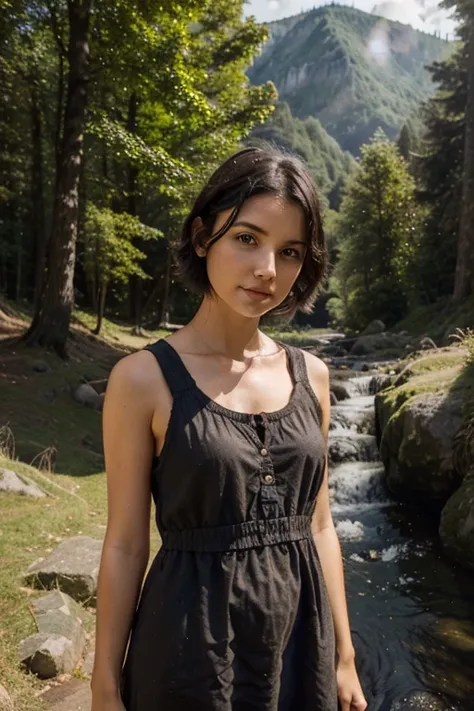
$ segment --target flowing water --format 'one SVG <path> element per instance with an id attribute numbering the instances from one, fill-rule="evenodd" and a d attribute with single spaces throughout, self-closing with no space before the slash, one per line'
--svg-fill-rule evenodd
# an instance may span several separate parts
<path id="1" fill-rule="evenodd" d="M 360 678 L 369 704 L 369 711 L 448 711 L 474 711 L 474 572 L 466 572 L 443 557 L 437 534 L 437 522 L 420 508 L 394 502 L 384 484 L 383 466 L 379 459 L 375 435 L 374 395 L 370 395 L 372 375 L 355 375 L 346 382 L 351 398 L 333 404 L 331 428 L 329 435 L 330 469 L 330 489 L 333 515 L 343 550 L 348 604 Z"/>

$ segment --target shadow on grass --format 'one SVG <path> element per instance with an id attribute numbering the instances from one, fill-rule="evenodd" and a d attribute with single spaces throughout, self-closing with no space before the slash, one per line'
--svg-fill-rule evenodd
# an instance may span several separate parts
<path id="1" fill-rule="evenodd" d="M 58 473 L 81 476 L 98 473 L 104 470 L 101 429 L 101 413 L 77 403 L 74 398 L 74 392 L 81 383 L 108 378 L 109 372 L 119 359 L 148 343 L 145 337 L 134 346 L 121 342 L 119 336 L 112 342 L 94 335 L 76 321 L 71 328 L 71 336 L 68 342 L 68 361 L 63 361 L 54 352 L 38 347 L 27 347 L 20 339 L 29 324 L 16 314 L 10 321 L 10 329 L 2 330 L 5 337 L 0 343 L 0 427 L 7 426 L 12 432 L 15 445 L 14 457 L 29 464 L 38 462 L 42 455 L 52 457 L 53 470 Z"/>

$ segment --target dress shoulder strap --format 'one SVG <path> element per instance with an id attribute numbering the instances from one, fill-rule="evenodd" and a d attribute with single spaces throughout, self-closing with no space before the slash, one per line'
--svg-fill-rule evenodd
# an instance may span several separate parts
<path id="1" fill-rule="evenodd" d="M 306 363 L 303 351 L 296 347 L 282 344 L 287 352 L 290 366 L 294 382 L 300 382 L 306 386 L 310 386 Z"/>
<path id="2" fill-rule="evenodd" d="M 185 391 L 195 387 L 195 382 L 183 362 L 176 350 L 165 339 L 161 339 L 146 346 L 143 350 L 148 350 L 153 353 L 158 362 L 172 395 L 175 396 Z"/>

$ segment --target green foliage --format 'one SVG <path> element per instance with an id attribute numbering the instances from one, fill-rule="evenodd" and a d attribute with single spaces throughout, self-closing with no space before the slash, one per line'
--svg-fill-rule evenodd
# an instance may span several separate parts
<path id="1" fill-rule="evenodd" d="M 342 151 L 337 142 L 325 130 L 318 119 L 312 117 L 302 120 L 294 117 L 289 106 L 285 101 L 277 104 L 275 111 L 263 126 L 257 126 L 252 133 L 252 138 L 269 142 L 298 155 L 306 162 L 320 191 L 327 197 L 330 205 L 334 208 L 338 206 L 340 191 L 343 182 L 355 168 L 355 161 L 349 153 Z"/>
<path id="2" fill-rule="evenodd" d="M 432 84 L 424 66 L 446 57 L 453 47 L 442 40 L 402 25 L 350 7 L 335 5 L 320 7 L 296 17 L 268 24 L 273 42 L 268 43 L 249 71 L 249 75 L 256 84 L 269 79 L 275 83 L 282 101 L 287 101 L 294 115 L 301 119 L 312 116 L 320 120 L 325 129 L 337 140 L 342 148 L 357 156 L 361 145 L 367 143 L 379 125 L 391 139 L 395 138 L 406 119 L 415 114 L 420 102 L 432 92 Z M 381 52 L 385 45 L 387 52 Z"/>
<path id="3" fill-rule="evenodd" d="M 380 130 L 375 135 L 371 143 L 362 147 L 362 155 L 359 169 L 347 188 L 341 206 L 340 214 L 336 222 L 337 242 L 339 257 L 330 281 L 330 290 L 336 292 L 338 296 L 329 300 L 328 308 L 335 321 L 354 330 L 363 329 L 371 320 L 381 318 L 390 326 L 405 315 L 410 302 L 412 273 L 416 263 L 421 215 L 415 203 L 415 186 L 406 163 L 394 146 Z"/>
<path id="4" fill-rule="evenodd" d="M 251 86 L 244 70 L 267 37 L 267 29 L 242 16 L 243 0 L 182 0 L 179 4 L 166 0 L 115 0 L 93 5 L 90 28 L 90 69 L 80 199 L 79 240 L 74 288 L 83 307 L 90 305 L 90 234 L 101 235 L 109 261 L 100 262 L 101 276 L 112 283 L 150 276 L 143 288 L 144 301 L 154 296 L 153 290 L 167 271 L 168 251 L 162 241 L 146 240 L 142 230 L 134 243 L 123 236 L 138 224 L 149 225 L 174 241 L 183 216 L 206 175 L 239 145 L 257 123 L 267 120 L 277 96 L 273 84 Z M 65 0 L 32 1 L 16 0 L 0 4 L 0 81 L 3 99 L 0 109 L 0 289 L 13 298 L 32 297 L 37 259 L 50 234 L 69 78 L 68 42 L 70 17 Z M 123 226 L 120 250 L 118 215 L 130 215 L 131 223 Z M 37 136 L 32 140 L 36 120 Z M 139 261 L 136 249 L 144 256 Z"/>
<path id="5" fill-rule="evenodd" d="M 418 261 L 419 289 L 424 303 L 430 303 L 443 295 L 450 295 L 453 290 L 462 188 L 464 143 L 467 93 L 467 49 L 463 44 L 447 62 L 434 64 L 430 70 L 439 90 L 425 105 L 423 111 L 426 129 L 423 145 L 423 156 L 419 162 L 418 170 L 421 184 L 420 197 L 429 211 L 422 236 Z"/>
<path id="6" fill-rule="evenodd" d="M 470 328 L 463 329 L 457 328 L 455 332 L 452 336 L 453 340 L 458 341 L 467 351 L 467 357 L 466 362 L 469 364 L 474 364 L 474 330 Z"/>
<path id="7" fill-rule="evenodd" d="M 162 235 L 159 231 L 143 224 L 135 217 L 126 213 L 117 214 L 106 208 L 100 209 L 90 202 L 87 207 L 83 234 L 85 247 L 84 252 L 84 266 L 86 274 L 91 283 L 95 283 L 101 286 L 126 284 L 132 273 L 142 278 L 148 277 L 139 264 L 146 256 L 133 244 L 137 239 L 146 240 L 156 239 Z"/>

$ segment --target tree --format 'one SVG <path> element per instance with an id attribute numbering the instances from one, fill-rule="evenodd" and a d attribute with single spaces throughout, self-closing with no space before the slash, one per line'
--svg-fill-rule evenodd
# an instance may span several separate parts
<path id="1" fill-rule="evenodd" d="M 87 207 L 84 229 L 84 238 L 85 246 L 84 255 L 85 261 L 84 268 L 92 289 L 94 308 L 97 315 L 97 323 L 94 333 L 99 335 L 101 328 L 108 289 L 118 285 L 126 286 L 131 275 L 136 275 L 146 280 L 147 276 L 138 263 L 146 256 L 132 243 L 138 239 L 145 240 L 156 239 L 162 235 L 155 229 L 145 226 L 135 217 L 126 213 L 117 214 L 106 208 L 101 210 L 91 203 Z"/>
<path id="2" fill-rule="evenodd" d="M 405 314 L 410 295 L 412 266 L 416 257 L 420 216 L 415 205 L 415 184 L 409 173 L 407 165 L 394 144 L 381 132 L 377 132 L 371 143 L 362 147 L 360 166 L 355 176 L 349 183 L 342 201 L 339 217 L 337 221 L 339 258 L 331 278 L 330 289 L 339 293 L 339 298 L 329 301 L 328 306 L 332 315 L 343 320 L 345 325 L 356 330 L 363 328 L 373 319 L 380 318 L 390 325 L 396 322 Z"/>
<path id="3" fill-rule="evenodd" d="M 465 49 L 467 61 L 467 82 L 466 91 L 464 151 L 461 208 L 455 277 L 453 295 L 453 301 L 457 304 L 474 293 L 474 4 L 473 0 L 445 0 L 445 6 L 454 7 L 457 17 L 462 23 L 462 36 L 465 43 Z"/>
<path id="4" fill-rule="evenodd" d="M 67 0 L 69 31 L 67 51 L 69 69 L 61 146 L 59 154 L 58 170 L 46 275 L 44 286 L 31 326 L 25 336 L 26 342 L 55 348 L 62 357 L 66 355 L 65 346 L 69 330 L 70 317 L 74 301 L 74 276 L 79 204 L 78 196 L 83 157 L 83 138 L 86 120 L 86 109 L 89 78 L 89 30 L 93 0 Z"/>
<path id="5" fill-rule="evenodd" d="M 456 52 L 446 61 L 434 64 L 430 69 L 433 81 L 437 86 L 436 94 L 423 106 L 421 113 L 426 127 L 421 154 L 414 157 L 419 181 L 418 195 L 428 212 L 421 238 L 420 250 L 417 260 L 418 264 L 420 300 L 424 303 L 431 303 L 441 296 L 449 296 L 453 293 L 460 220 L 464 154 L 467 87 L 466 75 L 467 67 L 466 47 L 463 43 Z"/>

